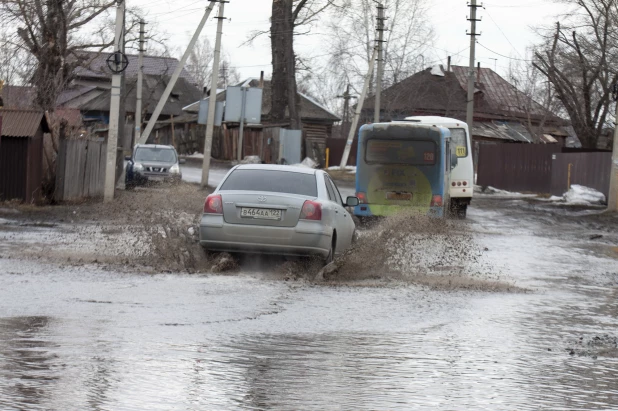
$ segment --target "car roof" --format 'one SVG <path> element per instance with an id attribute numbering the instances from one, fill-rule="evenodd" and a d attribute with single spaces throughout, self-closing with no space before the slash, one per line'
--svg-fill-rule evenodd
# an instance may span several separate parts
<path id="1" fill-rule="evenodd" d="M 265 164 L 245 164 L 241 165 L 237 165 L 236 169 L 247 170 L 261 170 L 280 171 L 284 171 L 300 173 L 307 174 L 316 174 L 316 170 L 308 167 L 287 165 Z"/>
<path id="2" fill-rule="evenodd" d="M 172 145 L 168 145 L 152 144 L 138 144 L 134 147 L 136 148 L 143 147 L 153 148 L 157 148 L 161 149 L 162 148 L 171 149 L 175 149 Z"/>

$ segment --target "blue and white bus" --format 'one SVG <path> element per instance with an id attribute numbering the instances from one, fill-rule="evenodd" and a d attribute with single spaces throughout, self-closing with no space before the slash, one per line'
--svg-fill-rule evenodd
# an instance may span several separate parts
<path id="1" fill-rule="evenodd" d="M 433 116 L 412 116 L 404 119 L 413 123 L 439 126 L 449 128 L 451 136 L 451 145 L 456 154 L 458 159 L 456 167 L 451 170 L 449 191 L 450 199 L 450 211 L 460 218 L 465 218 L 468 206 L 471 202 L 473 195 L 473 188 L 475 182 L 473 160 L 471 148 L 471 142 L 468 125 L 463 121 L 447 117 Z"/>
<path id="2" fill-rule="evenodd" d="M 356 193 L 360 203 L 354 210 L 354 214 L 359 217 L 386 216 L 413 211 L 420 214 L 429 214 L 435 216 L 444 216 L 449 202 L 450 173 L 456 162 L 455 154 L 451 153 L 450 134 L 448 128 L 407 122 L 363 124 L 359 132 L 356 179 Z"/>

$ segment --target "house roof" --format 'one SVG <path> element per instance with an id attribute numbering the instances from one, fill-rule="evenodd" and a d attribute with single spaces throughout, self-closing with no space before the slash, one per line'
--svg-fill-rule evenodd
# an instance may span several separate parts
<path id="1" fill-rule="evenodd" d="M 109 111 L 111 96 L 109 85 L 94 86 L 88 85 L 77 85 L 64 91 L 60 96 L 59 101 L 62 107 L 78 108 L 83 111 Z M 202 92 L 196 87 L 181 76 L 177 81 L 161 113 L 167 116 L 172 115 L 177 116 L 183 113 L 182 108 L 190 103 L 194 102 L 202 96 Z M 170 76 L 162 76 L 144 75 L 142 102 L 143 106 L 147 113 L 152 113 L 170 80 Z M 125 84 L 126 94 L 125 105 L 128 112 L 135 112 L 137 96 L 137 78 L 128 78 Z"/>
<path id="2" fill-rule="evenodd" d="M 300 100 L 300 109 L 301 119 L 306 120 L 325 120 L 334 122 L 342 120 L 337 115 L 333 113 L 309 96 L 299 92 Z M 271 109 L 271 81 L 265 80 L 263 84 L 262 107 L 261 113 L 263 117 L 269 116 Z M 238 84 L 237 87 L 259 87 L 259 79 L 255 78 L 249 78 Z M 199 100 L 184 108 L 185 111 L 192 112 L 199 112 Z M 217 101 L 226 101 L 226 91 L 218 91 L 217 96 Z M 286 116 L 289 116 L 287 109 Z"/>
<path id="3" fill-rule="evenodd" d="M 109 79 L 112 74 L 107 65 L 106 61 L 110 54 L 109 53 L 85 52 L 82 53 L 83 61 L 75 70 L 75 75 L 79 77 L 96 78 L 102 78 Z M 178 59 L 172 57 L 144 56 L 143 61 L 143 75 L 171 76 L 179 63 Z M 127 54 L 129 63 L 124 73 L 127 78 L 137 77 L 138 69 L 138 55 L 132 54 Z M 182 78 L 192 85 L 197 83 L 184 67 L 180 74 L 180 78 Z"/>
<path id="4" fill-rule="evenodd" d="M 5 85 L 2 89 L 0 96 L 1 97 L 5 108 L 33 108 L 36 95 L 36 90 L 34 87 L 24 86 L 15 86 Z"/>
<path id="5" fill-rule="evenodd" d="M 43 111 L 20 109 L 1 109 L 0 114 L 2 117 L 2 126 L 1 135 L 8 137 L 22 137 L 26 138 L 35 136 L 39 128 L 42 127 L 44 132 L 49 132 L 49 128 Z"/>
<path id="6" fill-rule="evenodd" d="M 445 71 L 443 66 L 436 66 L 417 73 L 389 87 L 382 91 L 382 109 L 388 111 L 406 112 L 411 114 L 423 112 L 440 114 L 460 118 L 465 118 L 467 95 L 468 67 L 459 66 L 451 66 L 451 71 Z M 563 124 L 564 120 L 550 112 L 536 102 L 531 100 L 490 68 L 480 68 L 475 86 L 475 118 L 502 119 L 526 119 L 529 114 L 537 118 L 544 117 L 546 121 Z M 371 111 L 374 107 L 374 96 L 365 99 L 363 110 Z"/>

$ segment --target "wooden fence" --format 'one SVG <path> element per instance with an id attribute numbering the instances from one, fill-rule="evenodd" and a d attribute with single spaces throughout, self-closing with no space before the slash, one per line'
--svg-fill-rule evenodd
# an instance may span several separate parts
<path id="1" fill-rule="evenodd" d="M 611 171 L 611 152 L 591 152 L 587 153 L 558 153 L 553 155 L 552 165 L 551 192 L 552 195 L 562 196 L 569 188 L 573 184 L 577 184 L 596 189 L 608 197 Z"/>
<path id="2" fill-rule="evenodd" d="M 98 197 L 103 195 L 104 188 L 106 152 L 107 144 L 102 141 L 80 140 L 61 140 L 56 165 L 56 185 L 54 198 L 58 201 L 76 200 L 89 197 Z M 118 155 L 122 161 L 122 152 L 119 151 Z"/>

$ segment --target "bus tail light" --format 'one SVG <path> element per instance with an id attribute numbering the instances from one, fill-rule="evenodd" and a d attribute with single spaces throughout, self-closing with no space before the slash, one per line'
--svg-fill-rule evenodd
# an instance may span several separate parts
<path id="1" fill-rule="evenodd" d="M 467 186 L 468 182 L 467 181 L 463 181 L 463 186 Z"/>
<path id="2" fill-rule="evenodd" d="M 301 211 L 300 219 L 313 220 L 321 220 L 322 215 L 321 204 L 317 202 L 309 200 L 306 200 L 303 205 Z"/>
<path id="3" fill-rule="evenodd" d="M 436 207 L 441 207 L 443 204 L 443 199 L 441 195 L 433 195 L 430 206 L 431 205 L 433 207 L 438 206 Z"/>
<path id="4" fill-rule="evenodd" d="M 367 197 L 365 192 L 357 192 L 356 195 L 359 201 L 359 204 L 367 204 Z"/>

